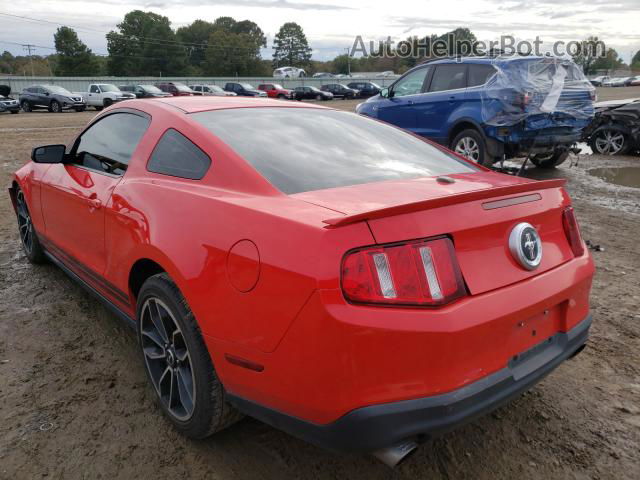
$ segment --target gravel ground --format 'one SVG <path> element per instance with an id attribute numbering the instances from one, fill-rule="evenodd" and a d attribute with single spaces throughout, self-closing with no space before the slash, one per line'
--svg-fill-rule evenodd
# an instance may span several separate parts
<path id="1" fill-rule="evenodd" d="M 369 457 L 331 454 L 249 418 L 207 441 L 190 441 L 178 435 L 162 417 L 146 381 L 133 334 L 95 300 L 52 265 L 31 266 L 20 250 L 15 218 L 7 194 L 0 196 L 0 479 L 29 478 L 110 478 L 314 479 L 459 478 L 488 479 L 568 478 L 637 479 L 640 471 L 640 253 L 640 202 L 637 188 L 614 186 L 587 173 L 592 167 L 640 167 L 640 157 L 579 156 L 552 171 L 527 170 L 526 175 L 537 178 L 567 177 L 584 237 L 605 248 L 593 254 L 597 267 L 592 296 L 594 320 L 590 342 L 584 352 L 558 369 L 528 393 L 490 415 L 427 444 L 394 471 Z M 33 145 L 67 142 L 95 113 L 36 114 L 0 115 L 0 180 L 7 186 L 12 172 L 25 162 Z M 623 98 L 640 95 L 627 89 L 607 89 Z M 330 105 L 350 109 L 358 102 L 334 101 Z"/>

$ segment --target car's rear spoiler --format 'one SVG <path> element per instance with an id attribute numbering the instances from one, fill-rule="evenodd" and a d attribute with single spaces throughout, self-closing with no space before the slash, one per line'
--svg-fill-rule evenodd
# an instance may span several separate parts
<path id="1" fill-rule="evenodd" d="M 334 228 L 362 221 L 375 219 L 430 209 L 488 198 L 492 198 L 532 191 L 563 187 L 566 183 L 566 179 L 554 179 L 552 180 L 535 181 L 513 185 L 483 189 L 450 195 L 394 206 L 337 217 L 330 218 L 322 221 L 328 225 L 324 228 Z"/>

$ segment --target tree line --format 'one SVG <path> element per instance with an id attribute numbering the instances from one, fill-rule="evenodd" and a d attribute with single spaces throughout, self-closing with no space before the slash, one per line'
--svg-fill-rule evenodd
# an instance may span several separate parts
<path id="1" fill-rule="evenodd" d="M 106 35 L 108 55 L 95 55 L 71 27 L 59 27 L 54 35 L 55 54 L 44 56 L 15 56 L 5 51 L 0 58 L 0 73 L 69 76 L 270 76 L 273 69 L 282 66 L 292 66 L 303 68 L 310 74 L 320 71 L 338 73 L 384 71 L 391 70 L 401 74 L 424 59 L 412 57 L 393 56 L 395 48 L 384 44 L 379 45 L 376 55 L 354 58 L 345 53 L 325 62 L 311 60 L 311 49 L 302 28 L 292 21 L 283 24 L 274 38 L 272 45 L 274 52 L 271 60 L 261 58 L 261 49 L 267 46 L 266 36 L 259 26 L 251 20 L 238 21 L 230 17 L 220 17 L 212 22 L 199 19 L 174 31 L 169 18 L 152 12 L 134 10 L 126 14 L 122 22 Z M 603 70 L 613 70 L 626 66 L 614 49 L 608 49 L 605 57 L 596 57 L 585 54 L 576 55 L 574 59 L 588 75 Z M 476 41 L 475 35 L 468 28 L 458 28 L 441 36 L 433 35 L 420 39 L 410 38 L 399 43 L 395 49 L 402 48 L 403 43 L 427 45 L 438 40 L 446 42 L 450 52 L 453 46 L 450 42 Z M 640 70 L 640 50 L 633 57 L 631 68 Z M 598 42 L 597 37 L 589 37 L 586 42 Z"/>

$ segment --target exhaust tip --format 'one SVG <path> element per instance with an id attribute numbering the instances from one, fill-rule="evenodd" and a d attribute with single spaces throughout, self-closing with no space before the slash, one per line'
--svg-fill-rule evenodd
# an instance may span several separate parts
<path id="1" fill-rule="evenodd" d="M 395 445 L 372 452 L 372 455 L 389 467 L 394 468 L 401 464 L 405 460 L 413 453 L 414 453 L 417 447 L 417 443 L 411 440 L 406 440 Z"/>

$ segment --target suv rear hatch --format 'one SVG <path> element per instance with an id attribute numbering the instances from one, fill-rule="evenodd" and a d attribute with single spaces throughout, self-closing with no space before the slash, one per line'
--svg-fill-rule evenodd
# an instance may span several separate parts
<path id="1" fill-rule="evenodd" d="M 469 174 L 454 174 L 455 183 L 442 183 L 432 177 L 401 181 L 381 182 L 301 193 L 291 196 L 343 214 L 342 216 L 329 214 L 325 222 L 328 228 L 337 228 L 350 223 L 367 221 L 376 244 L 382 244 L 447 235 L 452 238 L 460 268 L 470 294 L 475 295 L 521 281 L 549 270 L 573 258 L 573 254 L 563 227 L 563 210 L 570 203 L 563 187 L 564 181 L 554 180 L 540 182 L 488 172 Z M 534 226 L 540 235 L 544 254 L 538 268 L 531 271 L 520 266 L 510 252 L 508 242 L 510 232 L 519 222 L 527 222 Z"/>

